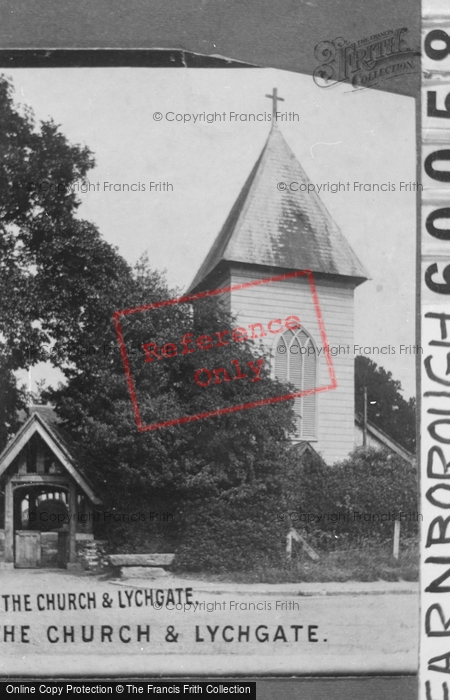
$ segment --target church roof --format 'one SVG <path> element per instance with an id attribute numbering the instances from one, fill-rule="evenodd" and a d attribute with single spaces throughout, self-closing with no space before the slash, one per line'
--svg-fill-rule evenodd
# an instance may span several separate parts
<path id="1" fill-rule="evenodd" d="M 189 288 L 192 292 L 223 261 L 297 270 L 307 269 L 313 272 L 356 278 L 356 285 L 370 277 L 328 212 L 315 191 L 299 191 L 301 185 L 311 184 L 308 177 L 282 135 L 278 127 L 274 124 L 264 148 L 243 187 L 223 227 Z M 298 183 L 298 191 L 276 189 L 278 183 Z"/>
<path id="2" fill-rule="evenodd" d="M 385 432 L 371 422 L 367 420 L 366 425 L 367 433 L 385 448 L 392 452 L 393 452 L 411 464 L 415 464 L 416 460 L 414 455 L 403 447 Z M 362 415 L 357 413 L 355 416 L 355 426 L 362 432 L 364 428 L 364 423 Z"/>

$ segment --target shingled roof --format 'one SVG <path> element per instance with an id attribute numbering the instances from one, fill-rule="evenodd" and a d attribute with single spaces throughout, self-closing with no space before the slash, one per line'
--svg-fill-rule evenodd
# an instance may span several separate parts
<path id="1" fill-rule="evenodd" d="M 275 124 L 259 157 L 240 193 L 224 225 L 188 290 L 194 291 L 219 264 L 225 262 L 241 263 L 295 270 L 308 269 L 314 272 L 354 278 L 354 284 L 359 284 L 370 277 L 326 209 L 316 192 L 278 190 L 276 184 L 296 182 L 300 186 L 311 182 Z"/>

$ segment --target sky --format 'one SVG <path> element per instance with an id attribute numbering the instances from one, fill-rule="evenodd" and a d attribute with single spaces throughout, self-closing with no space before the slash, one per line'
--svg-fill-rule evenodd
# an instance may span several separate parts
<path id="1" fill-rule="evenodd" d="M 415 355 L 400 354 L 400 347 L 415 344 L 415 280 L 416 192 L 400 188 L 400 183 L 414 183 L 416 176 L 415 133 L 415 103 L 412 98 L 371 90 L 354 91 L 348 84 L 319 89 L 311 77 L 272 69 L 184 69 L 112 68 L 54 69 L 5 69 L 15 87 L 15 101 L 32 108 L 38 121 L 53 118 L 70 142 L 88 146 L 95 155 L 96 166 L 89 175 L 91 191 L 79 194 L 82 203 L 77 215 L 95 223 L 103 235 L 132 265 L 147 251 L 152 267 L 166 271 L 169 283 L 183 292 L 191 282 L 232 207 L 269 134 L 272 103 L 266 96 L 275 86 L 283 99 L 278 111 L 297 114 L 299 118 L 278 120 L 279 127 L 313 184 L 350 183 L 349 191 L 321 191 L 320 197 L 372 278 L 355 290 L 355 343 L 363 347 L 394 347 L 397 354 L 366 354 L 401 381 L 405 398 L 415 395 Z M 40 365 L 32 370 L 31 381 L 45 377 L 54 382 L 59 374 Z M 230 114 L 261 114 L 261 121 L 230 119 Z M 192 115 L 225 114 L 225 119 L 209 123 Z M 365 191 L 353 183 L 385 185 L 383 192 Z M 173 185 L 157 191 L 149 182 Z M 134 191 L 119 191 L 125 185 L 134 185 Z"/>

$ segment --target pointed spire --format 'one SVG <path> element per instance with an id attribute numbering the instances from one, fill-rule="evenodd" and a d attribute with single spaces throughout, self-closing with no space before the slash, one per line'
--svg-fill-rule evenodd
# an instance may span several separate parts
<path id="1" fill-rule="evenodd" d="M 317 273 L 353 278 L 355 287 L 370 277 L 331 217 L 294 154 L 286 142 L 279 128 L 272 128 L 266 143 L 239 195 L 224 225 L 190 286 L 190 291 L 196 290 L 220 263 L 239 263 L 288 270 L 308 269 Z"/>

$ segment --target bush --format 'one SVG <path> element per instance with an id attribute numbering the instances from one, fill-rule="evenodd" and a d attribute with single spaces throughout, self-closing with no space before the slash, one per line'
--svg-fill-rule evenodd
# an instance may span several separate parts
<path id="1" fill-rule="evenodd" d="M 154 490 L 151 497 L 145 496 L 132 502 L 125 498 L 120 509 L 111 504 L 106 503 L 96 528 L 96 537 L 108 540 L 108 553 L 130 554 L 134 553 L 175 552 L 181 527 L 180 514 L 175 502 L 166 492 Z"/>
<path id="2" fill-rule="evenodd" d="M 337 512 L 347 512 L 350 519 L 337 522 L 335 528 L 337 534 L 347 533 L 350 539 L 357 540 L 369 537 L 382 541 L 392 538 L 394 522 L 402 513 L 401 524 L 401 534 L 411 536 L 418 531 L 418 522 L 411 514 L 418 513 L 418 484 L 416 467 L 395 455 L 372 448 L 357 448 L 347 459 L 330 469 L 330 489 L 335 495 L 335 507 Z"/>
<path id="3" fill-rule="evenodd" d="M 229 494 L 190 504 L 186 525 L 186 531 L 176 554 L 174 568 L 179 571 L 225 573 L 248 570 L 263 565 L 278 565 L 283 561 L 285 529 L 276 517 L 276 510 L 280 508 L 277 501 L 261 492 L 255 494 L 235 495 Z"/>
<path id="4" fill-rule="evenodd" d="M 299 458 L 295 448 L 290 452 L 290 458 L 284 470 L 285 511 L 314 515 L 316 521 L 321 522 L 321 516 L 335 506 L 334 493 L 330 492 L 330 472 L 332 468 L 326 464 L 316 452 L 306 452 Z M 314 528 L 312 519 L 308 524 L 306 520 L 306 531 L 311 532 Z"/>
<path id="5" fill-rule="evenodd" d="M 382 542 L 392 538 L 395 519 L 399 519 L 400 513 L 407 514 L 401 520 L 401 537 L 410 537 L 418 532 L 418 522 L 413 515 L 418 509 L 417 468 L 395 455 L 372 448 L 357 448 L 347 459 L 332 466 L 327 466 L 315 454 L 303 455 L 300 464 L 289 466 L 286 477 L 289 508 L 295 515 L 292 525 L 306 533 L 311 544 L 326 549 L 333 549 L 338 544 L 366 541 Z M 304 514 L 311 516 L 309 520 L 303 519 Z"/>
<path id="6" fill-rule="evenodd" d="M 394 519 L 401 513 L 417 512 L 417 473 L 415 467 L 396 456 L 370 448 L 358 448 L 343 462 L 328 467 L 316 453 L 306 453 L 299 457 L 295 449 L 284 455 L 285 461 L 281 468 L 274 465 L 274 473 L 277 471 L 284 490 L 274 490 L 271 496 L 261 483 L 251 489 L 240 489 L 184 503 L 184 526 L 176 553 L 174 566 L 178 571 L 205 572 L 220 574 L 235 572 L 253 572 L 285 566 L 285 538 L 291 524 L 304 536 L 312 546 L 322 551 L 363 546 L 369 552 L 374 543 L 392 542 Z M 402 540 L 417 534 L 417 521 L 403 519 L 401 528 Z M 301 519 L 301 514 L 312 516 L 309 522 Z M 331 518 L 333 514 L 346 515 L 338 520 Z M 298 519 L 290 518 L 288 513 L 294 513 Z M 355 513 L 361 513 L 361 519 L 355 519 Z M 382 520 L 383 513 L 391 518 Z"/>

